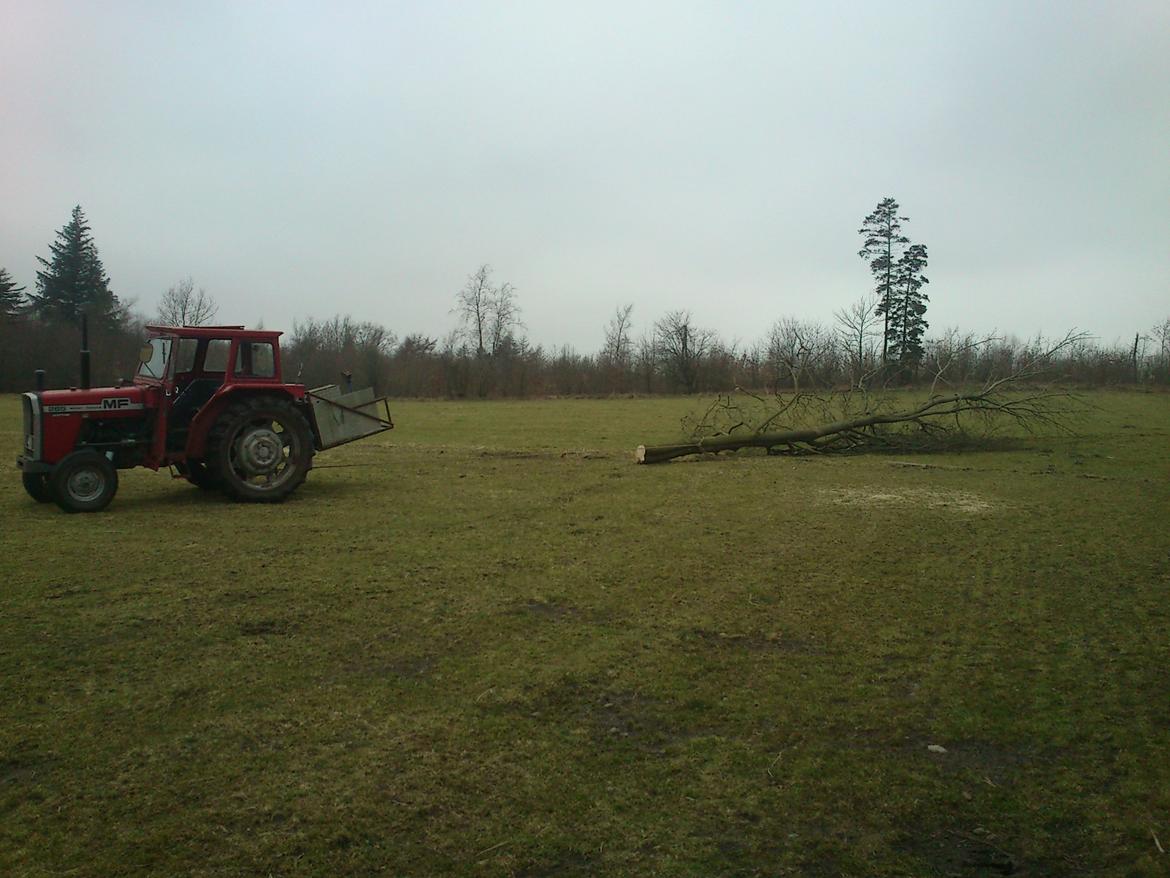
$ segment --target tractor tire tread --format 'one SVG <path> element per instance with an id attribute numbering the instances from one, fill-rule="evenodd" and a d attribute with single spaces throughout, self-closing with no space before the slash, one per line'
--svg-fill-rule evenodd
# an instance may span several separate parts
<path id="1" fill-rule="evenodd" d="M 47 475 L 40 473 L 30 473 L 24 472 L 22 476 L 22 484 L 27 494 L 38 503 L 51 503 L 54 499 L 51 484 Z"/>
<path id="2" fill-rule="evenodd" d="M 69 513 L 89 513 L 101 511 L 108 506 L 118 489 L 118 476 L 117 469 L 105 456 L 94 450 L 81 449 L 70 453 L 55 466 L 49 480 L 53 499 L 62 510 Z M 71 471 L 78 467 L 87 465 L 94 467 L 99 471 L 103 481 L 101 493 L 89 500 L 80 500 L 71 496 L 68 486 Z"/>
<path id="3" fill-rule="evenodd" d="M 278 503 L 286 499 L 304 482 L 311 467 L 314 448 L 310 423 L 292 400 L 286 397 L 268 394 L 259 394 L 229 403 L 217 418 L 209 433 L 206 460 L 208 471 L 214 474 L 218 487 L 231 499 L 241 502 Z M 287 426 L 300 432 L 301 444 L 305 452 L 303 465 L 298 466 L 290 480 L 271 492 L 260 493 L 249 491 L 235 478 L 229 463 L 230 451 L 226 446 L 241 420 L 264 412 L 279 412 L 287 421 Z"/>

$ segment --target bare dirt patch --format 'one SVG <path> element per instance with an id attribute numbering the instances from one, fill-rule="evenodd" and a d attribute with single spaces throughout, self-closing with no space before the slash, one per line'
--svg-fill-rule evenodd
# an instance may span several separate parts
<path id="1" fill-rule="evenodd" d="M 915 488 L 901 489 L 877 488 L 837 488 L 823 490 L 820 495 L 821 501 L 833 505 L 863 508 L 925 508 L 952 511 L 963 514 L 986 514 L 1002 508 L 1002 504 L 994 503 L 988 499 L 972 492 L 949 490 Z"/>
<path id="2" fill-rule="evenodd" d="M 545 458 L 551 458 L 552 454 L 547 452 L 507 449 L 484 449 L 479 452 L 480 457 L 514 460 L 531 460 Z"/>

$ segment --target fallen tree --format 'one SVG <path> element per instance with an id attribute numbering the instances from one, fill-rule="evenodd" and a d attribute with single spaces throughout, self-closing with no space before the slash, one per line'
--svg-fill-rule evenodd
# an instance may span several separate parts
<path id="1" fill-rule="evenodd" d="M 690 441 L 674 445 L 639 446 L 634 454 L 637 463 L 656 463 L 690 455 L 763 447 L 770 454 L 804 454 L 939 447 L 966 434 L 976 418 L 989 429 L 1006 420 L 1033 432 L 1039 425 L 1067 431 L 1066 416 L 1078 406 L 1071 394 L 1040 382 L 1049 376 L 1060 353 L 1086 340 L 1084 334 L 1069 333 L 1060 341 L 1029 351 L 1001 377 L 993 377 L 977 388 L 949 389 L 947 374 L 956 358 L 972 347 L 990 344 L 998 339 L 987 338 L 948 352 L 932 363 L 934 374 L 927 399 L 908 402 L 905 393 L 871 390 L 867 385 L 875 376 L 863 376 L 856 385 L 844 391 L 820 393 L 801 389 L 794 374 L 792 391 L 766 397 L 738 388 L 735 393 L 719 397 L 702 415 L 689 421 Z"/>

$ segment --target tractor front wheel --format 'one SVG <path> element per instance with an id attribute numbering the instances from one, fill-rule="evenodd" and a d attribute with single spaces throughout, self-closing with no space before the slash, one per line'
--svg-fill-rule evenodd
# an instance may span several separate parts
<path id="1" fill-rule="evenodd" d="M 21 474 L 24 488 L 30 497 L 39 503 L 51 502 L 53 498 L 47 474 L 41 473 L 25 473 Z"/>
<path id="2" fill-rule="evenodd" d="M 117 491 L 118 483 L 117 471 L 109 460 L 98 452 L 90 450 L 79 450 L 68 455 L 54 468 L 50 477 L 53 500 L 64 510 L 71 513 L 100 511 L 108 505 Z"/>
<path id="3" fill-rule="evenodd" d="M 228 495 L 234 499 L 249 502 L 280 502 L 292 493 L 304 480 L 311 466 L 314 449 L 311 430 L 305 417 L 290 400 L 271 396 L 259 396 L 231 404 L 222 414 L 213 428 L 209 440 L 208 468 Z"/>

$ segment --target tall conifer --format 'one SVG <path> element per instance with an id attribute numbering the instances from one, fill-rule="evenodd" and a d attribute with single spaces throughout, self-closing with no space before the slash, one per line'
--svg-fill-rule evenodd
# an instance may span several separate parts
<path id="1" fill-rule="evenodd" d="M 925 318 L 928 298 L 922 288 L 930 281 L 923 275 L 928 259 L 926 245 L 912 244 L 902 255 L 893 269 L 894 291 L 891 307 L 888 334 L 888 343 L 894 360 L 899 363 L 905 377 L 919 366 L 924 355 L 923 336 L 928 324 Z"/>
<path id="2" fill-rule="evenodd" d="M 878 298 L 876 313 L 884 317 L 882 363 L 888 362 L 888 341 L 890 333 L 890 315 L 895 295 L 894 269 L 905 245 L 909 243 L 909 238 L 902 234 L 901 223 L 909 218 L 898 216 L 899 206 L 893 197 L 885 197 L 865 219 L 858 233 L 864 237 L 864 243 L 858 255 L 869 263 L 875 282 L 874 290 Z"/>
<path id="3" fill-rule="evenodd" d="M 19 313 L 24 304 L 24 287 L 17 287 L 7 269 L 0 267 L 0 319 L 11 319 Z"/>
<path id="4" fill-rule="evenodd" d="M 58 233 L 56 241 L 50 244 L 50 255 L 48 259 L 37 257 L 44 269 L 37 272 L 36 280 L 37 292 L 29 297 L 34 311 L 42 318 L 50 322 L 73 323 L 85 312 L 95 322 L 113 323 L 118 317 L 118 300 L 112 292 L 89 227 L 81 207 L 77 205 L 73 210 L 71 219 Z"/>

